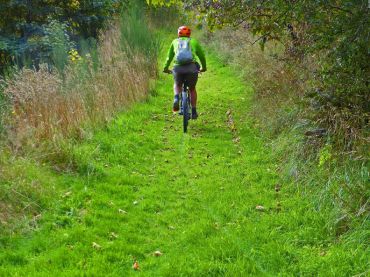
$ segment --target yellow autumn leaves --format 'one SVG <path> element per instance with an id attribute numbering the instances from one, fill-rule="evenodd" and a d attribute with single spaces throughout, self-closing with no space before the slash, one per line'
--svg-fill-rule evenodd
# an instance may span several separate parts
<path id="1" fill-rule="evenodd" d="M 80 2 L 77 0 L 71 0 L 68 4 L 69 7 L 74 10 L 78 10 L 80 7 Z"/>
<path id="2" fill-rule="evenodd" d="M 147 4 L 155 6 L 170 6 L 177 3 L 181 3 L 181 1 L 175 0 L 146 0 Z"/>
<path id="3" fill-rule="evenodd" d="M 82 60 L 82 58 L 79 54 L 77 50 L 73 49 L 72 49 L 67 53 L 69 54 L 69 58 L 72 62 L 76 62 Z"/>

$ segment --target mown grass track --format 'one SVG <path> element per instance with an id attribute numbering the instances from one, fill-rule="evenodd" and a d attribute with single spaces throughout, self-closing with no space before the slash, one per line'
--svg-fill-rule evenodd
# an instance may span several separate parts
<path id="1" fill-rule="evenodd" d="M 209 56 L 209 71 L 199 79 L 199 120 L 190 122 L 188 134 L 183 134 L 181 118 L 170 112 L 172 97 L 172 82 L 170 76 L 162 76 L 157 83 L 155 93 L 144 103 L 139 103 L 75 149 L 74 157 L 84 173 L 77 175 L 66 175 L 50 180 L 63 191 L 51 210 L 45 212 L 35 224 L 35 230 L 24 236 L 17 235 L 1 239 L 0 276 L 249 276 L 291 276 L 296 275 L 346 276 L 366 270 L 366 253 L 363 249 L 349 250 L 342 246 L 332 245 L 333 238 L 325 228 L 325 215 L 318 212 L 308 199 L 303 199 L 284 183 L 280 192 L 275 192 L 275 184 L 279 181 L 276 171 L 277 165 L 271 157 L 270 150 L 262 141 L 248 116 L 252 90 L 237 77 L 232 69 L 223 65 L 215 56 Z M 136 259 L 141 269 L 136 271 L 131 267 Z M 153 253 L 158 250 L 164 255 L 156 257 Z M 257 210 L 256 205 L 264 206 L 264 211 Z"/>

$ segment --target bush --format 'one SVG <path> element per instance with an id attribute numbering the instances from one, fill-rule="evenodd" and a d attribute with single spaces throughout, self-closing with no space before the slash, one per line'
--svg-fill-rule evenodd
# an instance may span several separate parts
<path id="1" fill-rule="evenodd" d="M 332 136 L 332 143 L 343 151 L 359 151 L 367 141 L 369 125 L 370 104 L 368 74 L 370 70 L 368 60 L 369 14 L 368 1 L 337 1 L 333 4 L 320 1 L 276 1 L 260 2 L 236 0 L 232 1 L 222 1 L 190 0 L 185 2 L 187 7 L 195 8 L 199 16 L 205 20 L 211 28 L 221 28 L 227 26 L 239 27 L 255 36 L 254 40 L 264 48 L 265 43 L 276 40 L 284 46 L 286 54 L 283 59 L 290 61 L 285 67 L 289 67 L 291 61 L 296 65 L 300 64 L 299 69 L 307 74 L 310 81 L 304 92 L 307 108 L 310 108 L 310 118 L 313 123 L 327 130 Z"/>
<path id="2" fill-rule="evenodd" d="M 49 1 L 46 3 L 40 0 L 30 1 L 25 4 L 25 1 L 12 0 L 0 2 L 0 27 L 1 31 L 0 40 L 0 74 L 3 74 L 7 67 L 12 64 L 16 64 L 21 67 L 25 65 L 37 67 L 40 63 L 51 62 L 54 55 L 52 44 L 45 44 L 44 37 L 50 35 L 49 29 L 57 22 L 65 27 L 63 29 L 74 42 L 79 45 L 80 40 L 92 37 L 97 38 L 99 32 L 104 26 L 114 15 L 118 14 L 122 7 L 128 6 L 128 1 L 111 0 L 93 1 L 82 1 L 78 0 L 64 1 Z M 57 57 L 60 58 L 60 52 Z"/>

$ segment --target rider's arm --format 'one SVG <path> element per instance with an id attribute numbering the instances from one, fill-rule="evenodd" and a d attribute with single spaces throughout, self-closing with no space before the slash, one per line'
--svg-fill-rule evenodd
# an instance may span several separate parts
<path id="1" fill-rule="evenodd" d="M 168 70 L 169 67 L 173 59 L 175 54 L 174 48 L 174 44 L 172 41 L 171 46 L 168 51 L 166 60 L 164 68 L 164 70 Z"/>
<path id="2" fill-rule="evenodd" d="M 205 70 L 207 69 L 206 60 L 204 52 L 201 46 L 197 40 L 194 40 L 195 52 L 199 59 L 201 63 L 202 69 Z"/>

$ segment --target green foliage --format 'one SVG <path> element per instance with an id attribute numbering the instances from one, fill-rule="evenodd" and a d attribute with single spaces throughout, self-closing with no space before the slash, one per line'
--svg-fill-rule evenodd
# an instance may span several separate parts
<path id="1" fill-rule="evenodd" d="M 297 63 L 301 63 L 305 59 L 314 59 L 317 65 L 315 68 L 310 68 L 313 78 L 312 90 L 306 91 L 306 95 L 311 103 L 313 119 L 319 124 L 329 129 L 336 137 L 336 143 L 347 149 L 354 149 L 355 141 L 362 143 L 366 142 L 366 135 L 362 134 L 368 125 L 370 113 L 369 106 L 370 99 L 368 78 L 370 70 L 368 41 L 370 34 L 368 0 L 350 1 L 346 0 L 336 1 L 279 1 L 243 0 L 222 1 L 190 0 L 183 2 L 186 8 L 196 9 L 199 17 L 204 19 L 211 28 L 221 28 L 225 26 L 241 27 L 255 35 L 262 46 L 269 40 L 277 40 L 284 44 L 287 52 Z"/>
<path id="2" fill-rule="evenodd" d="M 48 32 L 58 21 L 63 26 L 63 30 L 71 39 L 77 43 L 82 39 L 93 37 L 97 38 L 99 30 L 103 27 L 106 21 L 110 19 L 121 10 L 123 5 L 127 5 L 128 1 L 112 0 L 91 1 L 87 0 L 70 0 L 66 1 L 46 0 L 26 1 L 28 0 L 13 0 L 9 1 L 1 0 L 0 5 L 0 73 L 11 63 L 16 63 L 21 66 L 29 63 L 37 67 L 40 62 L 46 62 L 50 63 L 50 58 L 55 58 L 55 51 L 61 51 L 55 49 L 51 51 L 53 45 L 45 44 L 44 36 L 48 36 Z M 60 29 L 58 35 L 61 39 L 63 36 Z M 59 57 L 55 62 L 60 65 Z"/>
<path id="3" fill-rule="evenodd" d="M 149 67 L 155 61 L 157 60 L 157 56 L 160 49 L 160 39 L 156 33 L 148 27 L 148 23 L 145 14 L 145 8 L 143 7 L 143 3 L 138 2 L 133 5 L 121 14 L 121 26 L 122 44 L 123 50 L 128 52 L 130 57 L 134 57 L 138 53 L 142 54 L 143 58 L 147 59 L 148 65 Z"/>
<path id="4" fill-rule="evenodd" d="M 63 73 L 66 64 L 68 60 L 68 52 L 76 48 L 76 43 L 72 41 L 69 35 L 66 31 L 68 27 L 67 24 L 54 20 L 53 19 L 50 23 L 45 26 L 45 34 L 42 38 L 42 43 L 46 49 L 49 49 L 46 53 L 51 53 L 51 59 L 56 67 L 60 73 Z"/>
<path id="5" fill-rule="evenodd" d="M 331 150 L 331 146 L 330 144 L 326 144 L 323 148 L 320 149 L 319 158 L 319 167 L 321 167 L 325 165 L 331 158 L 332 157 Z"/>

